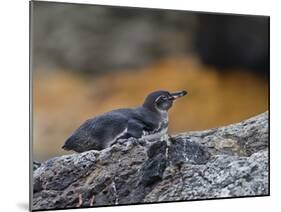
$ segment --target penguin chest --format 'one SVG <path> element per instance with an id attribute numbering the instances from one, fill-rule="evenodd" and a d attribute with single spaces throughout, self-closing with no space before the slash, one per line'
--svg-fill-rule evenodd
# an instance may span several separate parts
<path id="1" fill-rule="evenodd" d="M 168 126 L 167 122 L 163 122 L 159 124 L 158 128 L 155 129 L 151 131 L 143 131 L 141 139 L 148 140 L 150 141 L 159 139 L 161 140 L 165 140 L 167 138 Z"/>

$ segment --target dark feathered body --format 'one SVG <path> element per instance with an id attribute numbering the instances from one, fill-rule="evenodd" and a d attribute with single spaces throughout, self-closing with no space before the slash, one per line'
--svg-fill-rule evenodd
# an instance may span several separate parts
<path id="1" fill-rule="evenodd" d="M 167 114 L 166 112 L 158 113 L 152 112 L 144 107 L 140 107 L 135 109 L 120 109 L 109 112 L 86 121 L 69 137 L 65 143 L 64 148 L 73 150 L 77 152 L 82 152 L 88 150 L 94 149 L 99 150 L 103 149 L 109 146 L 113 143 L 118 139 L 123 139 L 131 137 L 140 138 L 145 137 L 149 138 L 149 135 L 162 131 L 164 132 L 168 125 Z"/>
<path id="2" fill-rule="evenodd" d="M 130 109 L 120 109 L 111 111 L 86 121 L 65 141 L 63 148 L 67 150 L 73 150 L 77 152 L 82 152 L 95 149 L 96 150 L 100 150 L 106 148 L 119 139 L 126 139 L 131 137 L 138 138 L 142 138 L 148 140 L 158 139 L 167 135 L 168 119 L 167 113 L 169 108 L 171 108 L 173 102 L 176 98 L 186 95 L 185 91 L 174 93 L 172 94 L 166 91 L 159 91 L 151 93 L 147 96 L 142 106 Z"/>

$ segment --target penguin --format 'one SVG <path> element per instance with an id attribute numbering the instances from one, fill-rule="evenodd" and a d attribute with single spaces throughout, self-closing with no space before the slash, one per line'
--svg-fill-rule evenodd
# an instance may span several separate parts
<path id="1" fill-rule="evenodd" d="M 183 91 L 172 93 L 160 90 L 151 93 L 146 97 L 142 106 L 134 108 L 118 109 L 111 111 L 87 120 L 76 130 L 73 133 L 65 142 L 62 148 L 67 151 L 71 150 L 79 153 L 91 150 L 102 150 L 112 145 L 121 139 L 127 139 L 131 137 L 144 140 L 151 141 L 158 139 L 163 139 L 167 137 L 168 123 L 168 111 L 172 106 L 175 100 L 186 95 L 187 91 Z"/>

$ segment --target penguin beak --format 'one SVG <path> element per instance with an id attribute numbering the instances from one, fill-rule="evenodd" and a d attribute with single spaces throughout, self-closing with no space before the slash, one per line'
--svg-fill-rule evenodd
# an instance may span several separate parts
<path id="1" fill-rule="evenodd" d="M 185 96 L 187 93 L 187 91 L 181 91 L 179 92 L 171 93 L 171 100 L 176 100 L 177 98 Z"/>

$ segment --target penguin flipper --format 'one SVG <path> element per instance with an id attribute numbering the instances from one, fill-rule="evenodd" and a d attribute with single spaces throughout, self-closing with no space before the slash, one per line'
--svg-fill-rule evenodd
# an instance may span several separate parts
<path id="1" fill-rule="evenodd" d="M 120 137 L 117 139 L 127 139 L 131 137 L 136 138 L 138 139 L 142 137 L 143 131 L 145 127 L 143 124 L 138 121 L 133 119 L 134 120 L 129 120 L 128 123 L 127 132 L 125 133 Z"/>

